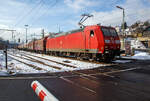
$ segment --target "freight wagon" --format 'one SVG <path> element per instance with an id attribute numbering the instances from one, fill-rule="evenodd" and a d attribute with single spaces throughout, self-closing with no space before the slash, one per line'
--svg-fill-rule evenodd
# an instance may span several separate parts
<path id="1" fill-rule="evenodd" d="M 46 45 L 47 37 L 44 37 L 44 38 L 37 40 L 34 42 L 34 49 L 32 49 L 36 52 L 41 53 L 46 53 Z"/>

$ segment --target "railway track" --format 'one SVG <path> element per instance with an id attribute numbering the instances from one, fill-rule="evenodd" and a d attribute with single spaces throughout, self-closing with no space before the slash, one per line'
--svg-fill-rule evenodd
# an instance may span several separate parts
<path id="1" fill-rule="evenodd" d="M 15 57 L 13 57 L 9 55 L 9 57 L 19 62 L 31 67 L 37 70 L 44 70 L 44 69 L 34 65 L 30 64 L 27 63 L 14 58 Z"/>
<path id="2" fill-rule="evenodd" d="M 49 62 L 55 63 L 63 66 L 62 66 L 71 67 L 71 68 L 78 68 L 78 66 L 75 66 L 74 64 L 68 64 L 69 62 L 73 62 L 69 60 L 65 60 L 64 62 L 63 59 L 66 59 L 64 58 L 62 59 L 62 57 L 56 57 L 54 56 L 54 58 L 61 58 L 59 62 L 58 61 L 56 61 L 57 59 L 56 60 L 53 60 L 49 58 L 43 57 L 41 56 L 34 55 L 26 52 L 17 52 L 19 54 L 28 58 L 30 58 L 30 59 L 35 60 L 41 62 L 41 59 L 42 59 L 42 61 L 45 61 L 45 60 Z M 115 64 L 98 63 L 98 64 L 102 64 L 102 65 L 115 65 Z M 87 62 L 93 64 L 93 62 Z M 83 60 L 82 62 L 84 62 Z M 66 63 L 63 63 L 66 62 Z M 94 63 L 94 64 L 96 64 Z M 68 59 L 68 58 L 67 58 Z M 39 60 L 40 59 L 40 60 Z M 72 60 L 72 59 L 71 59 Z M 78 61 L 78 60 L 77 61 Z M 60 61 L 61 61 L 61 62 Z M 68 63 L 67 63 L 68 62 Z"/>
<path id="3" fill-rule="evenodd" d="M 38 58 L 48 61 L 52 62 L 65 66 L 75 68 L 77 68 L 77 66 L 69 65 L 69 64 L 56 61 L 52 60 L 53 59 L 48 59 L 41 56 L 37 56 L 29 53 L 30 52 L 26 53 L 28 52 L 19 52 L 20 54 L 28 56 L 26 55 L 31 56 Z M 109 66 L 110 65 L 116 65 L 116 63 L 114 62 L 109 63 L 101 62 L 94 61 L 82 60 L 77 59 L 69 57 L 64 57 L 56 56 L 52 56 L 55 57 L 63 59 L 68 59 L 72 60 L 79 61 L 87 63 L 96 64 L 100 64 Z M 49 56 L 48 54 L 47 56 Z M 44 53 L 44 55 L 45 55 L 45 54 Z M 51 56 L 51 55 L 50 54 L 50 56 Z M 125 60 L 126 60 L 126 59 L 125 58 Z M 128 58 L 128 60 L 129 60 L 129 59 Z"/>
<path id="4" fill-rule="evenodd" d="M 61 68 L 57 66 L 47 64 L 41 61 L 31 58 L 30 59 L 28 58 L 23 57 L 11 54 L 12 53 L 7 53 L 10 55 L 23 59 L 34 62 L 47 66 L 52 68 L 60 70 Z"/>
<path id="5" fill-rule="evenodd" d="M 25 54 L 21 54 L 27 57 L 34 59 L 34 58 L 31 57 L 31 56 L 39 58 L 47 61 L 59 64 L 65 66 L 75 68 L 77 68 L 77 66 L 75 66 L 63 63 L 59 62 L 49 59 L 38 56 L 33 55 L 31 54 L 27 54 L 26 52 L 26 56 Z M 27 55 L 28 55 L 29 56 L 27 56 Z"/>
<path id="6" fill-rule="evenodd" d="M 61 56 L 59 56 L 49 55 L 49 53 L 48 56 L 51 56 L 65 59 L 75 60 L 88 63 L 102 64 L 106 64 L 111 65 L 115 63 L 112 62 L 108 63 L 100 61 L 96 61 L 94 60 L 90 61 L 85 59 L 80 60 L 82 59 L 78 59 L 73 57 Z M 29 55 L 30 55 L 28 51 L 28 53 L 26 52 L 22 52 Z M 47 55 L 48 54 L 45 54 L 43 55 Z M 37 57 L 41 58 L 38 56 L 37 56 Z M 35 56 L 34 54 L 33 56 Z M 57 62 L 56 60 L 55 62 Z M 50 59 L 50 61 L 51 61 L 51 60 Z M 53 61 L 53 60 L 52 59 L 52 61 Z"/>
<path id="7" fill-rule="evenodd" d="M 93 68 L 91 71 L 91 69 L 87 70 L 88 72 L 87 73 L 83 73 L 79 71 L 69 71 L 72 73 L 83 76 L 88 76 L 92 77 L 92 75 L 96 75 L 98 74 L 108 76 L 110 76 L 106 73 L 108 72 L 109 73 L 116 72 L 119 70 L 117 69 L 111 68 L 107 69 L 109 68 L 106 69 L 106 67 L 102 67 L 98 69 L 96 71 L 96 68 L 94 72 Z M 44 60 L 52 62 L 65 66 L 74 68 L 78 68 L 75 66 L 71 66 L 73 65 L 66 64 L 59 62 L 49 59 L 38 56 L 37 56 L 30 54 L 23 52 L 25 53 L 19 53 L 22 55 L 26 57 L 28 58 L 26 58 L 17 56 L 17 57 L 26 59 L 31 61 L 36 62 L 49 66 L 50 66 L 52 65 L 48 65 L 43 62 L 38 60 L 32 57 L 34 57 L 39 58 Z M 128 69 L 126 68 L 119 67 L 122 69 L 118 71 L 120 71 L 124 69 Z M 112 65 L 117 65 L 120 66 L 118 64 L 114 64 Z M 93 78 L 95 78 L 94 76 Z"/>
<path id="8" fill-rule="evenodd" d="M 119 63 L 111 62 L 112 63 L 99 62 L 95 61 L 83 60 L 75 59 L 77 58 L 65 57 L 55 56 L 53 57 L 63 58 L 61 59 L 66 59 L 75 60 L 88 63 L 101 64 L 103 64 L 108 66 L 111 65 L 109 66 L 118 65 L 118 67 L 120 67 Z M 77 68 L 77 66 L 74 66 L 67 64 L 55 61 L 50 59 L 44 58 L 40 56 L 38 56 L 25 52 L 20 52 L 24 54 L 23 55 L 27 54 L 27 55 L 35 57 L 46 60 L 52 62 L 63 65 L 68 67 Z M 131 62 L 135 62 L 136 60 L 136 59 L 122 58 L 120 57 L 115 59 L 124 60 L 131 60 Z M 122 67 L 125 69 L 127 68 Z M 44 53 L 44 55 L 45 55 L 45 54 Z M 49 55 L 48 54 L 48 56 L 49 56 Z M 127 66 L 126 65 L 126 67 L 127 67 Z"/>
<path id="9" fill-rule="evenodd" d="M 37 62 L 37 63 L 43 64 L 43 65 L 49 66 L 49 67 L 54 67 L 55 69 L 62 69 L 60 67 L 57 67 L 52 65 L 49 65 L 32 57 L 40 58 L 40 59 L 47 60 L 48 61 L 63 65 L 63 66 L 68 66 L 68 67 L 77 68 L 76 66 L 73 66 L 68 64 L 64 64 L 64 63 L 59 62 L 41 57 L 40 56 L 35 56 L 36 55 L 26 54 L 25 53 L 23 54 L 22 53 L 20 55 L 23 55 L 23 56 L 17 56 L 10 53 L 9 54 L 17 57 L 22 59 L 25 59 L 25 60 L 32 61 L 32 62 Z M 89 69 L 89 70 L 86 71 L 89 71 L 90 73 L 96 73 L 101 71 L 98 70 L 96 72 L 95 71 L 93 72 L 94 71 Z M 76 71 L 72 71 L 72 73 L 83 74 Z M 85 75 L 84 73 L 83 75 Z M 111 70 L 108 70 L 111 71 Z M 31 57 L 31 56 L 33 56 Z M 24 57 L 23 56 L 24 56 Z"/>
<path id="10" fill-rule="evenodd" d="M 26 52 L 24 52 L 22 53 L 21 51 L 20 55 L 22 55 L 28 58 L 23 58 L 25 59 L 29 58 L 27 59 L 34 62 L 37 62 L 48 66 L 52 66 L 54 65 L 49 65 L 37 59 L 35 59 L 37 58 L 39 58 L 43 60 L 50 61 L 48 62 L 53 62 L 57 64 L 61 64 L 60 65 L 74 68 L 77 68 L 77 66 L 75 66 L 71 65 L 56 61 L 49 59 L 43 57 L 30 54 Z M 129 67 L 125 68 L 120 67 L 120 65 L 118 64 L 108 64 L 108 66 L 111 65 L 109 66 L 113 66 L 117 65 L 118 67 L 116 68 L 117 67 L 110 69 L 112 67 L 106 68 L 108 69 L 104 68 L 107 66 L 102 67 L 95 71 L 92 70 L 94 69 L 90 70 L 92 69 L 86 70 L 93 74 L 106 72 L 117 71 L 117 70 L 119 66 L 119 70 L 120 68 L 121 70 L 124 69 L 129 69 L 127 68 Z M 81 72 L 81 73 L 78 71 L 79 72 L 75 71 L 70 71 L 73 73 L 79 74 L 83 74 L 84 75 L 88 73 L 85 73 L 85 74 Z M 58 67 L 59 69 L 61 68 L 59 67 Z M 20 56 L 19 58 L 21 58 Z M 34 57 L 35 57 L 37 57 L 35 58 Z"/>

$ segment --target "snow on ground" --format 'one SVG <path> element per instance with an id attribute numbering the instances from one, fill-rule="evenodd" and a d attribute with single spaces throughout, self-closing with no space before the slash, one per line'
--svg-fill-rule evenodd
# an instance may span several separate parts
<path id="1" fill-rule="evenodd" d="M 140 49 L 146 49 L 146 48 L 141 41 L 138 40 L 133 38 L 134 39 L 127 40 L 131 42 L 131 48 Z"/>
<path id="2" fill-rule="evenodd" d="M 17 61 L 12 59 L 8 56 L 8 69 L 14 72 L 23 73 L 40 73 L 38 72 L 42 73 L 45 71 L 41 70 L 37 70 L 26 65 Z M 5 67 L 5 56 L 3 52 L 4 51 L 0 51 L 0 71 L 3 72 L 7 72 L 6 68 Z"/>
<path id="3" fill-rule="evenodd" d="M 9 64 L 8 66 L 9 70 L 13 71 L 17 73 L 43 73 L 46 71 L 42 70 L 37 70 L 22 63 L 15 61 L 17 60 L 12 60 Z"/>
<path id="4" fill-rule="evenodd" d="M 100 64 L 84 62 L 81 61 L 68 59 L 60 57 L 56 57 L 47 55 L 33 53 L 22 51 L 15 50 L 15 51 L 10 50 L 7 52 L 15 55 L 19 57 L 17 57 L 9 55 L 8 53 L 8 66 L 8 70 L 18 73 L 39 73 L 56 72 L 71 71 L 75 70 L 79 70 L 88 69 L 97 68 L 102 66 L 106 66 L 106 64 Z M 148 60 L 150 59 L 150 55 L 148 53 L 144 52 L 139 52 L 137 51 L 134 56 L 128 57 L 122 57 L 124 58 L 135 59 L 144 60 Z M 0 51 L 0 72 L 7 72 L 7 70 L 5 68 L 5 56 L 3 52 L 4 51 Z M 72 65 L 70 66 L 75 66 L 78 68 L 69 67 L 46 60 L 39 58 L 38 57 L 42 57 L 43 58 L 59 62 L 65 64 Z M 12 57 L 20 61 L 42 68 L 41 70 L 36 69 L 32 67 L 19 62 L 11 58 Z M 49 66 L 32 61 L 30 61 L 31 59 L 39 61 L 49 65 L 56 66 L 61 68 L 60 70 L 53 68 Z M 119 63 L 127 63 L 132 61 L 130 60 L 117 60 L 112 62 Z M 27 57 L 23 55 L 27 55 L 29 57 Z M 37 57 L 35 57 L 33 56 L 39 56 Z M 23 58 L 18 58 L 21 57 Z M 25 60 L 28 59 L 30 60 Z M 25 58 L 27 59 L 24 59 Z"/>
<path id="5" fill-rule="evenodd" d="M 68 71 L 73 70 L 73 68 L 67 67 L 56 63 L 45 60 L 32 56 L 30 56 L 30 57 L 42 62 L 49 65 L 57 66 L 63 69 L 59 70 L 59 72 L 62 71 Z M 32 62 L 32 64 L 35 64 L 33 65 L 39 64 L 36 66 L 39 66 L 43 68 L 45 68 L 47 66 L 43 65 L 36 63 L 36 64 Z M 53 70 L 53 72 L 57 72 L 58 70 L 51 68 L 48 67 L 47 69 L 53 69 L 51 70 L 48 71 L 52 71 Z M 31 59 L 27 57 L 20 54 L 17 55 L 24 57 L 25 58 Z M 29 62 L 31 62 L 30 60 Z M 43 66 L 44 66 L 45 67 L 43 67 Z"/>
<path id="6" fill-rule="evenodd" d="M 144 60 L 150 60 L 150 54 L 146 52 L 136 51 L 135 50 L 135 54 L 132 56 L 121 56 L 121 58 L 130 59 Z"/>
<path id="7" fill-rule="evenodd" d="M 44 69 L 43 70 L 47 71 L 56 72 L 57 70 L 53 68 L 51 68 L 42 64 L 30 61 L 31 60 L 27 60 L 22 58 L 23 59 L 13 56 L 12 57 L 26 63 L 39 67 Z M 9 56 L 9 55 L 8 54 L 8 56 Z"/>
<path id="8" fill-rule="evenodd" d="M 133 59 L 144 60 L 150 60 L 150 54 L 146 52 L 142 52 L 136 51 L 134 56 L 130 57 Z"/>
<path id="9" fill-rule="evenodd" d="M 47 73 L 47 72 L 63 72 L 63 71 L 73 71 L 73 70 L 92 69 L 92 68 L 97 68 L 102 66 L 107 66 L 103 64 L 95 64 L 95 63 L 82 62 L 82 61 L 78 61 L 78 60 L 70 60 L 71 59 L 61 58 L 61 57 L 48 56 L 48 55 L 36 54 L 36 53 L 25 52 L 25 51 L 18 51 L 18 50 L 9 50 L 8 53 L 14 54 L 14 55 L 19 56 L 19 57 L 16 57 L 9 54 L 8 54 L 8 69 L 9 71 L 12 71 L 16 73 L 23 73 L 24 74 L 24 73 L 27 74 L 27 73 Z M 7 72 L 7 70 L 5 69 L 5 55 L 4 54 L 3 51 L 0 51 L 0 70 L 1 72 Z M 43 62 L 44 63 L 49 65 L 60 67 L 62 69 L 58 70 L 58 69 L 55 69 L 49 66 L 47 66 L 43 64 L 40 64 L 40 63 L 34 62 L 34 61 L 26 60 L 26 59 L 23 59 L 23 58 L 31 59 L 31 58 L 38 60 L 39 61 Z M 57 62 L 60 62 L 64 64 L 67 64 L 72 66 L 76 66 L 77 68 L 73 68 L 73 67 L 67 67 L 67 66 L 63 66 L 63 65 L 52 62 L 39 58 L 38 57 L 42 57 L 42 58 L 45 58 L 50 60 L 57 61 Z M 31 64 L 35 66 L 42 68 L 42 70 L 38 70 L 30 66 L 26 65 L 25 64 L 21 63 L 11 58 L 12 57 L 19 60 L 19 61 L 25 62 L 25 63 Z M 28 53 L 27 54 L 31 54 L 31 55 L 28 55 L 29 57 L 24 56 L 24 54 Z M 38 56 L 38 57 L 34 57 L 34 56 Z M 31 55 L 34 55 L 34 56 L 31 56 Z M 19 58 L 19 57 L 22 57 L 22 58 Z M 31 58 L 28 58 L 31 57 Z M 10 56 L 11 56 L 11 57 Z M 66 61 L 66 62 L 65 62 Z"/>
<path id="10" fill-rule="evenodd" d="M 41 57 L 52 60 L 66 64 L 67 64 L 78 67 L 79 68 L 73 68 L 71 69 L 69 66 L 69 70 L 70 69 L 73 70 L 89 69 L 96 68 L 102 66 L 106 66 L 103 64 L 101 64 L 89 63 L 76 60 L 73 60 L 60 57 L 49 56 L 47 55 L 33 53 L 27 52 L 25 53 L 30 54 L 40 57 Z M 67 63 L 63 62 L 65 61 L 69 61 Z M 34 58 L 39 59 L 39 58 L 34 57 Z M 65 68 L 67 67 L 63 67 Z M 68 70 L 68 66 L 67 68 Z"/>
<path id="11" fill-rule="evenodd" d="M 132 61 L 130 60 L 116 60 L 112 62 L 119 63 L 128 63 Z"/>

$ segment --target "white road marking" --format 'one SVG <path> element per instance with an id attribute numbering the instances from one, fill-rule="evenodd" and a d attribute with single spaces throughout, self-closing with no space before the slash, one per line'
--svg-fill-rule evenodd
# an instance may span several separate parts
<path id="1" fill-rule="evenodd" d="M 137 68 L 132 68 L 120 70 L 113 71 L 104 73 L 100 73 L 90 74 L 91 76 L 94 75 L 107 75 L 105 74 L 109 75 L 107 74 L 118 73 L 123 72 L 130 71 L 142 68 L 140 67 L 135 67 Z"/>
<path id="2" fill-rule="evenodd" d="M 60 77 L 61 79 L 72 84 L 82 88 L 96 94 L 97 93 L 93 90 L 86 87 L 80 85 L 76 83 L 75 83 L 72 81 L 63 77 Z"/>

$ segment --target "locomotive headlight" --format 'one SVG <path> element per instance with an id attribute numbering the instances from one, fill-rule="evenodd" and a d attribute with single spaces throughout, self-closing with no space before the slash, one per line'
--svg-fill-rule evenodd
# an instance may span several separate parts
<path id="1" fill-rule="evenodd" d="M 116 45 L 117 44 L 120 44 L 120 40 L 115 40 Z"/>
<path id="2" fill-rule="evenodd" d="M 105 51 L 105 53 L 109 53 L 109 51 Z"/>
<path id="3" fill-rule="evenodd" d="M 110 40 L 105 40 L 105 43 L 110 43 Z"/>
<path id="4" fill-rule="evenodd" d="M 109 48 L 107 47 L 109 46 L 105 46 L 105 49 Z"/>

